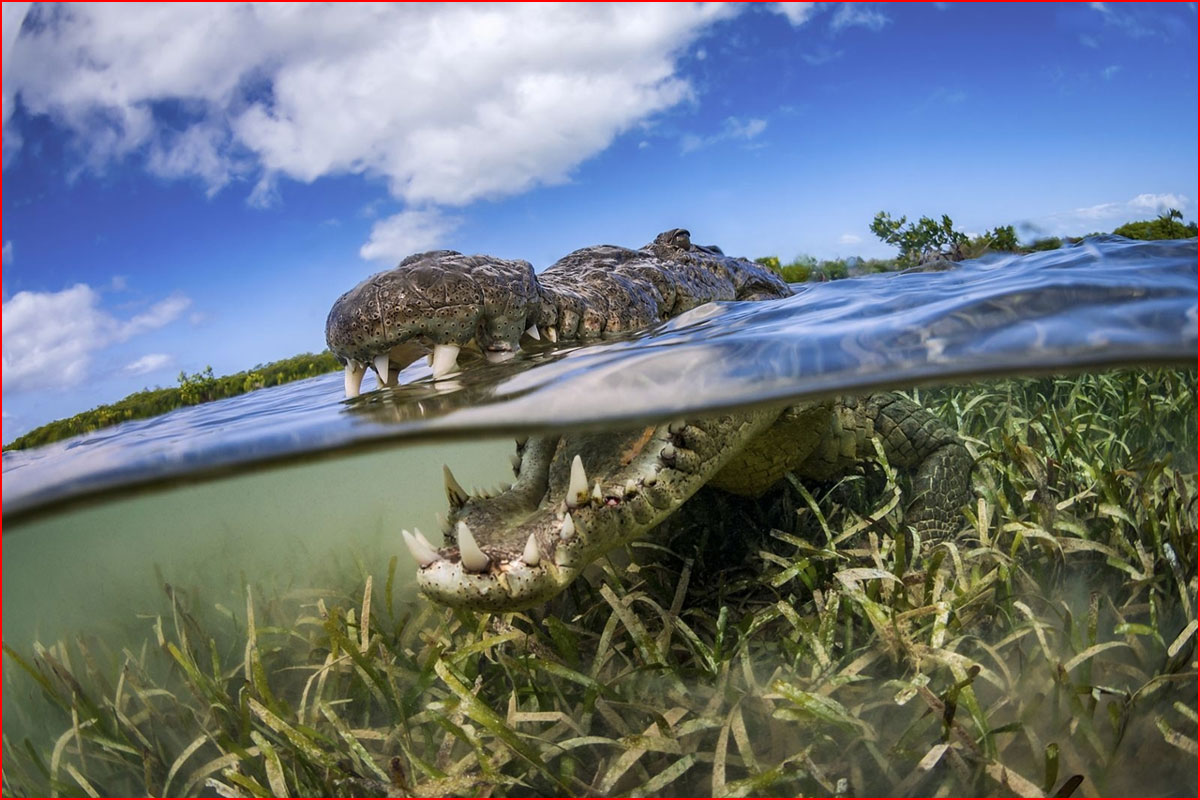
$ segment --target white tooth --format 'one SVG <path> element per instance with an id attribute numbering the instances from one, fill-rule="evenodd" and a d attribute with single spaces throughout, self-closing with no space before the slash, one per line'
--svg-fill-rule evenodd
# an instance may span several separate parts
<path id="1" fill-rule="evenodd" d="M 575 508 L 587 502 L 588 489 L 587 477 L 580 457 L 577 453 L 572 462 L 569 483 L 566 500 L 568 507 Z"/>
<path id="2" fill-rule="evenodd" d="M 514 470 L 519 471 L 522 461 L 521 456 L 515 453 L 510 456 L 510 461 Z"/>
<path id="3" fill-rule="evenodd" d="M 536 324 L 529 326 L 525 333 L 535 340 L 540 340 L 541 336 Z"/>
<path id="4" fill-rule="evenodd" d="M 418 529 L 414 528 L 413 531 L 414 538 L 418 540 L 431 550 L 436 550 L 426 537 Z"/>
<path id="5" fill-rule="evenodd" d="M 624 485 L 625 495 L 631 495 L 636 494 L 637 488 L 637 483 L 632 479 L 628 479 Z"/>
<path id="6" fill-rule="evenodd" d="M 643 484 L 646 486 L 654 486 L 657 482 L 657 472 L 652 472 L 643 479 Z"/>
<path id="7" fill-rule="evenodd" d="M 447 465 L 443 464 L 443 471 L 445 488 L 450 504 L 455 507 L 463 505 L 469 497 L 465 491 L 455 478 Z"/>
<path id="8" fill-rule="evenodd" d="M 365 366 L 354 360 L 349 360 L 345 367 L 344 381 L 345 395 L 346 399 L 357 397 L 360 393 L 361 385 L 365 372 Z"/>
<path id="9" fill-rule="evenodd" d="M 460 348 L 455 345 L 439 345 L 434 346 L 432 357 L 432 369 L 434 378 L 439 379 L 456 371 L 457 367 L 456 361 Z"/>
<path id="10" fill-rule="evenodd" d="M 402 535 L 411 554 L 421 567 L 427 567 L 440 559 L 439 555 L 418 531 L 415 535 L 403 530 Z"/>
<path id="11" fill-rule="evenodd" d="M 554 326 L 547 326 L 545 333 L 548 340 L 553 343 L 557 342 L 558 338 L 557 331 Z"/>
<path id="12" fill-rule="evenodd" d="M 675 458 L 676 454 L 676 450 L 674 446 L 669 444 L 662 449 L 661 454 L 662 459 L 667 460 L 671 460 Z"/>
<path id="13" fill-rule="evenodd" d="M 596 481 L 593 487 L 592 492 L 592 498 L 597 501 L 603 501 L 604 497 L 602 493 L 601 488 L 599 481 Z"/>
<path id="14" fill-rule="evenodd" d="M 536 566 L 540 562 L 541 556 L 537 543 L 533 534 L 531 534 L 524 549 L 521 560 L 526 564 L 530 566 Z"/>
<path id="15" fill-rule="evenodd" d="M 466 523 L 460 520 L 457 527 L 458 543 L 462 565 L 467 571 L 476 572 L 482 572 L 488 568 L 489 559 L 478 546 L 474 537 Z"/>
<path id="16" fill-rule="evenodd" d="M 569 512 L 565 517 L 560 532 L 560 536 L 563 541 L 568 541 L 575 535 L 575 525 Z"/>
<path id="17" fill-rule="evenodd" d="M 378 356 L 374 360 L 374 365 L 381 385 L 387 385 L 389 373 L 389 357 L 386 353 Z"/>
<path id="18" fill-rule="evenodd" d="M 516 443 L 518 447 L 524 447 L 528 440 L 529 436 L 521 436 L 516 438 Z"/>
<path id="19" fill-rule="evenodd" d="M 489 363 L 502 363 L 512 359 L 515 355 L 515 352 L 511 351 L 500 351 L 484 350 L 484 356 Z"/>

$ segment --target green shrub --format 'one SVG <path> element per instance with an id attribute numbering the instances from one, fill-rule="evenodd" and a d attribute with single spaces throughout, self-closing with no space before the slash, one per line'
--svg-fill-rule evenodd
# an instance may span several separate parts
<path id="1" fill-rule="evenodd" d="M 900 249 L 899 261 L 908 265 L 916 264 L 924 252 L 931 250 L 940 251 L 944 248 L 952 248 L 967 241 L 966 235 L 954 229 L 951 217 L 943 214 L 940 223 L 929 217 L 922 217 L 915 223 L 905 225 L 908 219 L 904 216 L 894 221 L 887 212 L 880 211 L 871 223 L 870 230 L 885 243 L 895 245 Z"/>
<path id="2" fill-rule="evenodd" d="M 1185 225 L 1182 221 L 1182 213 L 1175 209 L 1171 209 L 1154 220 L 1129 222 L 1115 229 L 1112 233 L 1133 239 L 1146 240 L 1179 239 L 1197 237 L 1197 225 L 1194 221 Z"/>

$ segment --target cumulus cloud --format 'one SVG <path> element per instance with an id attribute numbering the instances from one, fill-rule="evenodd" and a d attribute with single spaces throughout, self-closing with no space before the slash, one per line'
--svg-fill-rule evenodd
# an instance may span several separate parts
<path id="1" fill-rule="evenodd" d="M 144 312 L 125 320 L 118 319 L 100 307 L 100 293 L 86 284 L 81 283 L 58 292 L 21 291 L 2 304 L 2 364 L 5 392 L 73 385 L 87 378 L 92 354 L 111 345 L 160 328 L 173 321 L 190 305 L 190 300 L 180 295 L 173 295 L 157 303 Z"/>
<path id="2" fill-rule="evenodd" d="M 1130 200 L 1128 204 L 1131 209 L 1160 213 L 1172 208 L 1183 210 L 1188 204 L 1188 197 L 1182 194 L 1168 193 L 1157 194 L 1153 193 L 1142 193 Z"/>
<path id="3" fill-rule="evenodd" d="M 459 219 L 447 216 L 435 209 L 407 210 L 377 222 L 373 225 L 369 240 L 360 250 L 360 254 L 364 259 L 394 263 L 413 253 L 434 249 L 461 223 Z"/>
<path id="4" fill-rule="evenodd" d="M 747 142 L 756 138 L 765 130 L 768 124 L 767 120 L 760 118 L 753 118 L 741 119 L 734 117 L 727 117 L 721 131 L 708 137 L 703 137 L 693 134 L 688 134 L 681 138 L 681 151 L 685 154 L 725 141 L 743 141 Z"/>
<path id="5" fill-rule="evenodd" d="M 117 4 L 36 6 L 36 20 L 14 44 L 3 86 L 6 145 L 9 141 L 14 99 L 30 114 L 47 115 L 72 133 L 84 167 L 100 170 L 118 158 L 137 158 L 149 171 L 169 178 L 197 178 L 212 193 L 238 180 L 252 185 L 251 204 L 277 203 L 279 178 L 310 182 L 327 175 L 358 174 L 384 178 L 393 196 L 416 208 L 462 204 L 567 181 L 573 168 L 607 147 L 618 134 L 691 96 L 690 84 L 675 74 L 675 62 L 707 25 L 738 10 L 709 4 L 463 5 L 421 4 L 346 5 L 230 4 L 150 4 L 133 13 Z"/>
<path id="6" fill-rule="evenodd" d="M 1105 202 L 1051 215 L 1037 222 L 1031 228 L 1042 234 L 1074 235 L 1082 232 L 1109 229 L 1119 224 L 1136 219 L 1146 219 L 1165 212 L 1171 208 L 1192 213 L 1189 196 L 1176 193 L 1143 193 L 1123 202 Z"/>
<path id="7" fill-rule="evenodd" d="M 1086 207 L 1077 208 L 1070 214 L 1080 219 L 1089 220 L 1105 219 L 1116 216 L 1123 212 L 1124 204 L 1119 203 L 1109 202 Z"/>
<path id="8" fill-rule="evenodd" d="M 830 23 L 831 30 L 838 31 L 850 27 L 865 27 L 871 30 L 880 31 L 891 19 L 875 8 L 856 3 L 844 3 L 839 6 Z"/>
<path id="9" fill-rule="evenodd" d="M 163 368 L 171 362 L 172 358 L 169 354 L 153 353 L 145 355 L 138 359 L 126 365 L 122 371 L 130 375 L 141 375 L 150 373 Z"/>
<path id="10" fill-rule="evenodd" d="M 793 27 L 799 27 L 809 20 L 816 10 L 816 3 L 806 2 L 781 2 L 770 5 L 771 10 L 786 17 Z"/>

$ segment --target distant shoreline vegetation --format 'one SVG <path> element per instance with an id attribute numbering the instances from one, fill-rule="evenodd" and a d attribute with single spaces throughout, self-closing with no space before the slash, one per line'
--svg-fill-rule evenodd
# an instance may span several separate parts
<path id="1" fill-rule="evenodd" d="M 899 253 L 892 259 L 863 259 L 856 257 L 819 260 L 812 256 L 801 255 L 784 265 L 777 256 L 759 257 L 755 261 L 780 275 L 789 282 L 826 281 L 857 275 L 894 271 L 941 259 L 956 261 L 977 258 L 989 252 L 1007 252 L 1020 255 L 1056 249 L 1103 233 L 1095 232 L 1076 237 L 1043 237 L 1024 245 L 1018 241 L 1013 225 L 999 226 L 979 236 L 971 237 L 954 229 L 952 220 L 945 214 L 938 220 L 925 216 L 910 224 L 904 216 L 894 221 L 887 212 L 880 211 L 874 219 L 869 229 L 885 243 L 897 246 Z M 1197 237 L 1197 222 L 1183 223 L 1181 211 L 1172 208 L 1153 220 L 1129 222 L 1114 229 L 1111 234 L 1142 240 L 1186 239 Z"/>
<path id="2" fill-rule="evenodd" d="M 894 221 L 887 212 L 878 212 L 870 228 L 884 242 L 898 246 L 900 255 L 892 259 L 863 259 L 855 257 L 820 261 L 804 254 L 784 265 L 777 256 L 760 257 L 754 261 L 781 275 L 787 282 L 826 281 L 858 274 L 895 271 L 937 259 L 963 260 L 996 251 L 1020 254 L 1056 249 L 1086 237 L 1047 237 L 1021 246 L 1011 225 L 1001 226 L 973 238 L 955 230 L 951 219 L 944 214 L 940 221 L 925 217 L 912 224 L 903 216 Z M 3 451 L 29 449 L 131 420 L 150 418 L 181 407 L 208 402 L 339 370 L 343 367 L 328 350 L 318 354 L 306 353 L 227 376 L 215 377 L 210 365 L 204 372 L 178 376 L 179 387 L 148 389 L 130 395 L 114 404 L 105 405 L 38 427 L 3 447 Z M 1153 220 L 1128 222 L 1111 233 L 1141 240 L 1196 238 L 1197 222 L 1183 224 L 1181 212 L 1172 209 Z"/>
<path id="3" fill-rule="evenodd" d="M 342 369 L 341 365 L 328 350 L 319 354 L 305 353 L 231 375 L 216 377 L 210 365 L 202 372 L 189 375 L 179 372 L 179 387 L 147 389 L 134 393 L 113 404 L 102 405 L 69 418 L 53 421 L 19 437 L 4 447 L 4 451 L 25 449 L 50 443 L 131 420 L 154 417 L 178 408 L 243 394 L 261 388 L 279 385 Z"/>

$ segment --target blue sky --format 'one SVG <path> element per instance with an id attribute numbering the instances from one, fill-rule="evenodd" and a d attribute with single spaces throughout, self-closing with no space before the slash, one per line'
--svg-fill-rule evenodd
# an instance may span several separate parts
<path id="1" fill-rule="evenodd" d="M 174 385 L 179 370 L 228 373 L 323 346 L 323 318 L 339 293 L 409 253 L 441 247 L 529 260 L 540 270 L 570 250 L 599 242 L 639 246 L 667 227 L 688 227 L 696 240 L 739 255 L 892 255 L 867 229 L 874 213 L 949 215 L 968 233 L 1013 223 L 1026 235 L 1101 231 L 1175 207 L 1196 218 L 1197 22 L 1196 4 L 778 4 L 743 6 L 240 6 L 223 4 L 49 7 L 3 4 L 3 439 L 146 387 Z"/>

